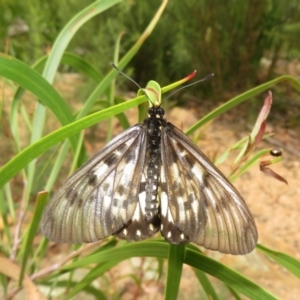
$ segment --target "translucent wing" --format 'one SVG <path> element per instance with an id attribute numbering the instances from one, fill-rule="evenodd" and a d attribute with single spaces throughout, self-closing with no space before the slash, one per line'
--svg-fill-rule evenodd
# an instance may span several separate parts
<path id="1" fill-rule="evenodd" d="M 89 242 L 93 242 L 119 232 L 124 226 L 128 226 L 128 223 L 134 214 L 135 210 L 139 210 L 140 204 L 137 205 L 139 198 L 140 184 L 144 166 L 147 143 L 146 127 L 140 124 L 132 127 L 119 135 L 109 143 L 97 154 L 84 165 L 73 175 L 65 183 L 55 194 L 46 208 L 42 218 L 41 227 L 43 234 L 51 240 L 58 242 L 76 243 Z"/>
<path id="2" fill-rule="evenodd" d="M 162 225 L 161 234 L 172 243 L 184 243 L 189 241 L 194 242 L 207 248 L 225 253 L 238 254 L 245 254 L 252 251 L 257 242 L 258 235 L 255 223 L 245 202 L 239 193 L 196 146 L 178 129 L 169 123 L 162 131 L 161 154 L 162 158 L 161 183 L 161 218 Z"/>

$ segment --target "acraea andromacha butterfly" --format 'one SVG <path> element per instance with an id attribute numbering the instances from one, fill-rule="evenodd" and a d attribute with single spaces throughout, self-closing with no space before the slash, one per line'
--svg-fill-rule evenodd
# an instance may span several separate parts
<path id="1" fill-rule="evenodd" d="M 156 99 L 148 111 L 148 117 L 141 123 L 133 126 L 117 136 L 70 177 L 57 191 L 46 208 L 42 218 L 41 227 L 43 234 L 52 241 L 64 243 L 88 243 L 100 240 L 111 235 L 131 241 L 139 241 L 150 237 L 159 231 L 168 242 L 175 244 L 193 242 L 206 248 L 236 255 L 250 253 L 257 243 L 258 235 L 254 220 L 243 198 L 235 188 L 192 141 L 179 129 L 164 119 L 164 111 L 161 107 L 161 90 L 153 91 L 146 89 L 142 90 L 147 94 L 152 93 Z"/>

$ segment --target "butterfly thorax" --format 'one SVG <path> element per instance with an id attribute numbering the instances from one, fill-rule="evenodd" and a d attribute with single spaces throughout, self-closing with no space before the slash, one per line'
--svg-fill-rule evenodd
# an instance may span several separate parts
<path id="1" fill-rule="evenodd" d="M 158 189 L 160 176 L 161 158 L 161 129 L 166 126 L 166 120 L 163 118 L 164 114 L 164 110 L 160 107 L 155 107 L 155 106 L 148 109 L 148 118 L 143 122 L 147 129 L 147 147 L 148 159 L 146 162 L 147 166 L 146 181 L 145 185 L 146 197 L 146 205 L 145 209 L 146 215 L 146 219 L 151 222 L 159 216 L 159 212 Z"/>

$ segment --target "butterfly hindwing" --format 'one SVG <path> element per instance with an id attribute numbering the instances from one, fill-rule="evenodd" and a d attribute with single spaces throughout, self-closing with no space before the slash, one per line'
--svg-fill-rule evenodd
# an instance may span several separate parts
<path id="1" fill-rule="evenodd" d="M 181 213 L 187 213 L 184 210 L 175 212 L 175 210 L 172 214 L 171 210 L 172 206 L 169 203 L 170 199 L 176 197 L 180 198 L 176 190 L 176 186 L 171 187 L 169 184 L 171 181 L 170 176 L 172 176 L 172 170 L 168 169 L 162 164 L 161 169 L 161 193 L 160 197 L 161 209 L 161 234 L 166 240 L 172 244 L 180 244 L 187 243 L 190 241 L 187 237 L 179 228 L 178 223 L 177 225 L 178 220 L 177 216 Z M 172 192 L 172 195 L 169 193 Z M 184 221 L 184 219 L 181 220 Z"/>
<path id="2" fill-rule="evenodd" d="M 158 215 L 153 221 L 149 222 L 146 218 L 146 214 L 145 210 L 146 206 L 146 193 L 145 189 L 146 177 L 145 177 L 147 166 L 147 161 L 144 165 L 144 170 L 141 177 L 141 182 L 138 197 L 138 201 L 134 213 L 128 223 L 121 228 L 115 235 L 120 238 L 132 241 L 137 241 L 142 240 L 148 238 L 152 236 L 159 231 L 160 225 L 160 219 Z"/>
<path id="3" fill-rule="evenodd" d="M 166 223 L 166 219 L 170 220 L 169 224 L 176 228 L 184 235 L 177 234 L 177 240 L 173 238 L 173 243 L 180 243 L 182 238 L 187 238 L 189 241 L 194 242 L 207 248 L 225 253 L 238 254 L 244 254 L 252 251 L 256 244 L 257 240 L 257 230 L 254 221 L 246 204 L 239 193 L 195 145 L 188 139 L 186 135 L 177 128 L 168 122 L 167 125 L 162 131 L 161 149 L 163 174 L 162 179 L 162 224 Z M 163 226 L 162 234 L 166 239 L 171 241 L 170 232 Z"/>
<path id="4" fill-rule="evenodd" d="M 93 242 L 115 233 L 129 222 L 137 207 L 140 184 L 140 175 L 143 172 L 146 148 L 147 144 L 146 139 L 146 129 L 143 125 L 138 124 L 119 135 L 108 144 L 97 154 L 71 176 L 66 182 L 55 194 L 48 205 L 43 215 L 41 226 L 42 231 L 45 236 L 54 241 L 72 243 Z"/>

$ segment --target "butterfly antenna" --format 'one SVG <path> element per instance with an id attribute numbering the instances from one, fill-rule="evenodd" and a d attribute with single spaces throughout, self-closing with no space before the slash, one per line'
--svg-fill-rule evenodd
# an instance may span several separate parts
<path id="1" fill-rule="evenodd" d="M 111 66 L 115 69 L 121 74 L 131 81 L 138 87 L 142 90 L 144 89 L 135 81 L 126 74 L 121 70 L 112 62 L 110 62 Z"/>
<path id="2" fill-rule="evenodd" d="M 199 80 L 194 82 L 181 87 L 170 94 L 165 98 L 164 97 L 164 101 L 179 91 L 183 89 L 199 83 L 200 82 L 206 81 L 207 80 L 214 76 L 214 73 L 212 73 Z"/>
<path id="3" fill-rule="evenodd" d="M 138 83 L 131 78 L 121 70 L 112 62 L 111 61 L 111 66 L 124 76 L 131 81 L 138 87 L 139 87 L 140 90 L 144 91 L 145 96 L 148 98 L 149 104 L 150 102 L 153 107 L 154 103 L 151 100 L 149 96 L 146 91 L 146 89 L 141 87 Z"/>

